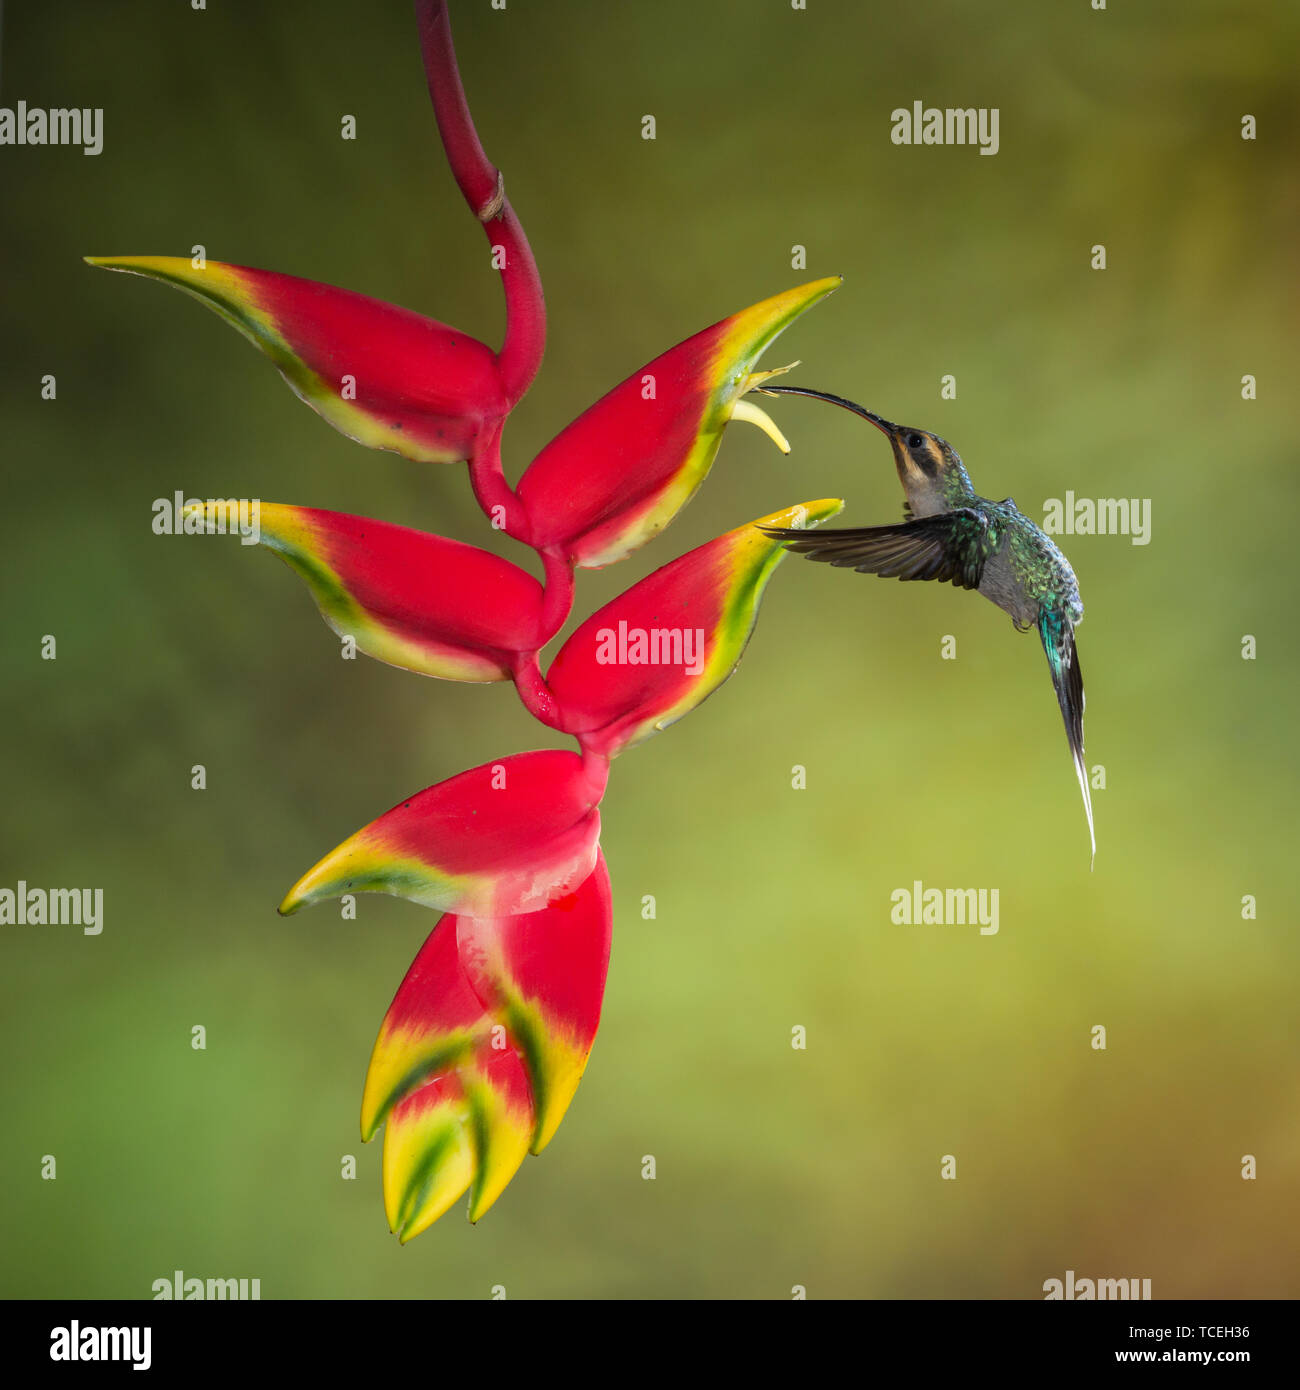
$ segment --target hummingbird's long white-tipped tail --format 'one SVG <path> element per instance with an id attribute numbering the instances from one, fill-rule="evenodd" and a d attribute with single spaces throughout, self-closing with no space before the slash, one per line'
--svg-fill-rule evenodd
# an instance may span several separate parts
<path id="1" fill-rule="evenodd" d="M 1075 768 L 1081 791 L 1086 814 L 1090 838 L 1091 849 L 1090 872 L 1095 868 L 1096 845 L 1093 812 L 1091 803 L 1087 772 L 1081 748 L 1075 753 L 1074 760 Z"/>
<path id="2" fill-rule="evenodd" d="M 1095 862 L 1096 843 L 1092 808 L 1084 755 L 1083 714 L 1086 703 L 1081 672 L 1074 641 L 1073 628 L 1068 616 L 1058 610 L 1044 608 L 1039 612 L 1038 626 L 1063 718 L 1088 821 L 1093 866 Z"/>

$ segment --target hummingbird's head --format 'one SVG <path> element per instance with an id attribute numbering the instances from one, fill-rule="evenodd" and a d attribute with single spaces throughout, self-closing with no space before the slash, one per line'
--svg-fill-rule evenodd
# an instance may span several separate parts
<path id="1" fill-rule="evenodd" d="M 884 433 L 890 442 L 900 480 L 910 493 L 914 488 L 924 489 L 940 479 L 953 453 L 947 442 L 930 432 L 913 427 L 897 425 L 865 409 L 862 415 Z"/>
<path id="2" fill-rule="evenodd" d="M 946 440 L 926 430 L 896 424 L 844 398 L 806 388 L 783 386 L 766 386 L 760 389 L 769 394 L 795 394 L 809 396 L 841 406 L 869 421 L 889 439 L 893 453 L 897 472 L 915 516 L 925 516 L 950 509 L 955 499 L 972 494 L 970 481 L 960 457 Z"/>
<path id="3" fill-rule="evenodd" d="M 934 433 L 915 427 L 896 425 L 864 410 L 863 415 L 887 436 L 890 442 L 899 479 L 906 492 L 914 515 L 922 516 L 949 509 L 955 499 L 971 493 L 971 485 L 961 458 L 947 441 Z"/>

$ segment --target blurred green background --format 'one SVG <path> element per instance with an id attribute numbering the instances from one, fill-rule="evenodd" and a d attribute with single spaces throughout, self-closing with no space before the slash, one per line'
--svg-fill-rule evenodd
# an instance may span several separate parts
<path id="1" fill-rule="evenodd" d="M 339 652 L 298 579 L 261 551 L 151 534 L 154 497 L 244 495 L 372 514 L 525 555 L 485 528 L 460 467 L 423 467 L 351 444 L 301 406 L 266 362 L 213 315 L 170 290 L 83 267 L 83 253 L 190 254 L 288 271 L 397 301 L 499 342 L 500 290 L 440 153 L 406 4 L 17 3 L 5 5 L 0 104 L 103 106 L 105 152 L 0 147 L 0 400 L 5 430 L 2 883 L 103 886 L 106 929 L 0 928 L 4 1294 L 144 1296 L 169 1273 L 260 1278 L 264 1297 L 730 1296 L 1037 1298 L 1051 1276 L 1150 1277 L 1155 1298 L 1300 1295 L 1295 876 L 1296 176 L 1298 10 L 1274 3 L 1004 4 L 663 0 L 655 5 L 463 0 L 452 13 L 469 100 L 541 263 L 552 318 L 547 364 L 505 435 L 512 474 L 582 407 L 676 340 L 783 287 L 839 272 L 845 286 L 786 333 L 764 362 L 952 439 L 982 490 L 1040 517 L 1048 496 L 1151 498 L 1153 538 L 1064 537 L 1085 597 L 1088 763 L 1102 765 L 1096 871 L 1042 651 L 990 605 L 948 587 L 886 584 L 791 560 L 776 574 L 740 674 L 701 710 L 617 764 L 603 812 L 617 923 L 604 1020 L 587 1076 L 555 1141 L 474 1229 L 457 1209 L 405 1250 L 386 1232 L 375 1146 L 356 1134 L 361 1084 L 378 1021 L 434 917 L 394 898 L 362 897 L 356 923 L 329 904 L 284 922 L 274 905 L 305 866 L 402 795 L 503 752 L 556 744 L 504 687 L 435 683 Z M 883 440 L 844 412 L 788 399 L 770 405 L 795 447 L 787 458 L 746 425 L 729 430 L 711 478 L 667 535 L 617 568 L 580 576 L 577 617 L 693 544 L 792 501 L 843 494 L 849 525 L 896 520 L 902 499 Z M 889 112 L 913 102 L 1001 109 L 1001 152 L 892 146 Z M 913 883 L 999 888 L 1001 931 L 892 925 L 889 893 Z"/>

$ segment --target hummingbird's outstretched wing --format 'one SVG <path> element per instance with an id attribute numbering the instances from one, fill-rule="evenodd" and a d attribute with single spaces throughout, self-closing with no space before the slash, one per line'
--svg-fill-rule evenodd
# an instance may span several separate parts
<path id="1" fill-rule="evenodd" d="M 812 560 L 902 580 L 938 580 L 969 589 L 978 588 L 986 558 L 996 550 L 1000 538 L 985 515 L 973 509 L 962 508 L 893 525 L 823 530 L 815 533 L 764 527 L 766 534 L 786 541 L 786 548 Z"/>
<path id="2" fill-rule="evenodd" d="M 1073 626 L 1067 616 L 1044 608 L 1040 612 L 1038 627 L 1061 710 L 1087 816 L 1093 860 L 1096 848 L 1092 809 L 1084 755 L 1083 718 L 1085 699 L 1081 670 L 1075 645 Z"/>

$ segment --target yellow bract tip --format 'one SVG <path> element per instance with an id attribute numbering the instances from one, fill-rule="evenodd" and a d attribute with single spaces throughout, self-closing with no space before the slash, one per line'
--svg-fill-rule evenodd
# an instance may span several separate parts
<path id="1" fill-rule="evenodd" d="M 794 505 L 756 520 L 751 526 L 794 529 L 810 529 L 840 512 L 845 504 L 840 497 L 814 500 Z"/>
<path id="2" fill-rule="evenodd" d="M 285 917 L 293 915 L 316 900 L 317 893 L 327 876 L 321 872 L 329 857 L 301 877 L 289 890 L 277 909 L 278 914 Z"/>

